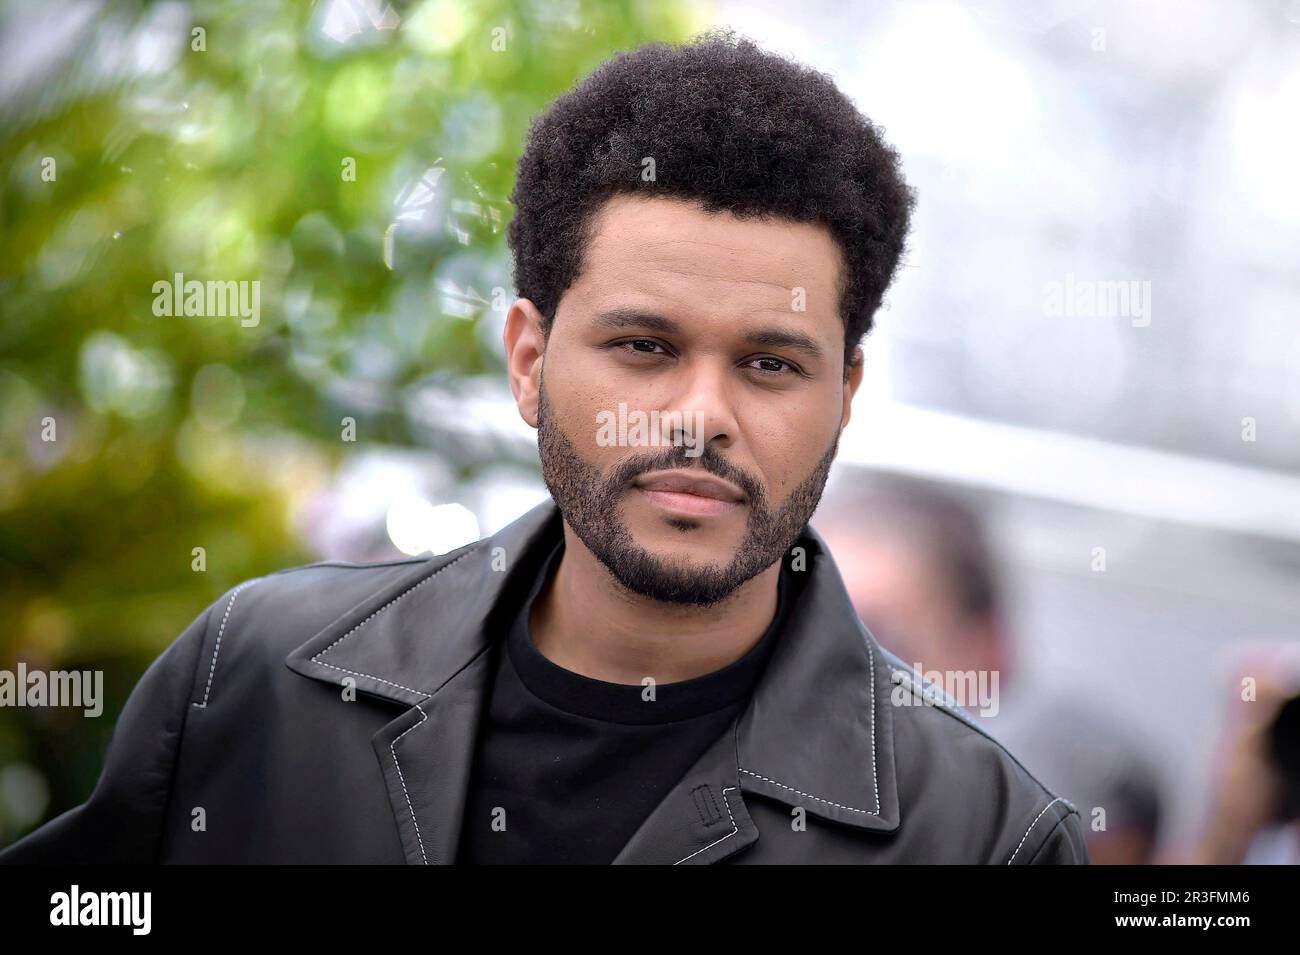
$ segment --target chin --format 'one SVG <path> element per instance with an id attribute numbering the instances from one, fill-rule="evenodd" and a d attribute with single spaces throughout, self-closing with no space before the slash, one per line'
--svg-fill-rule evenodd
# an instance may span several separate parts
<path id="1" fill-rule="evenodd" d="M 672 554 L 685 556 L 704 555 L 710 558 L 731 559 L 744 535 L 745 526 L 743 521 L 704 519 L 683 515 L 653 512 L 631 515 L 626 524 L 635 542 L 651 552 L 664 555 Z"/>
<path id="2" fill-rule="evenodd" d="M 735 558 L 737 550 L 735 541 L 706 541 L 692 537 L 694 531 L 684 533 L 666 526 L 660 534 L 652 535 L 633 534 L 634 542 L 646 552 L 672 568 L 680 570 L 702 570 L 706 568 L 721 568 L 729 566 Z"/>

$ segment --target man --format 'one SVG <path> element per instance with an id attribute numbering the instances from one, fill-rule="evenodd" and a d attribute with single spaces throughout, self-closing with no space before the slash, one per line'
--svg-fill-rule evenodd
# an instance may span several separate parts
<path id="1" fill-rule="evenodd" d="M 520 163 L 510 235 L 519 293 L 504 330 L 510 383 L 522 416 L 537 429 L 544 476 L 553 499 L 493 537 L 444 556 L 363 566 L 322 563 L 245 582 L 214 603 L 147 672 L 126 706 L 99 785 L 88 801 L 16 845 L 5 861 L 640 863 L 1086 862 L 1079 815 L 954 710 L 894 702 L 922 691 L 860 625 L 822 540 L 807 529 L 862 376 L 860 341 L 892 277 L 904 246 L 912 200 L 893 152 L 827 79 L 722 34 L 682 47 L 651 46 L 610 60 L 536 122 Z"/>

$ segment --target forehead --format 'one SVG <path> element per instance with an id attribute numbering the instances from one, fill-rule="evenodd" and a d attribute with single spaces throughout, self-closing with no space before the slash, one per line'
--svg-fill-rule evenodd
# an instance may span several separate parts
<path id="1" fill-rule="evenodd" d="M 838 245 L 825 227 L 776 219 L 743 219 L 726 212 L 711 213 L 686 200 L 620 195 L 608 201 L 596 214 L 579 276 L 569 291 L 586 306 L 623 305 L 636 298 L 685 313 L 706 310 L 715 315 L 759 311 L 797 319 L 810 331 L 823 324 L 832 332 L 840 331 L 838 287 L 842 258 Z M 793 305 L 796 289 L 802 289 L 802 312 Z"/>

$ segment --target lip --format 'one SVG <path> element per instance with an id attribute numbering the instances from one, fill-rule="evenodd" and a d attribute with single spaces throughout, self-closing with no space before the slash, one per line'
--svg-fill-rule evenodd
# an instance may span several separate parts
<path id="1" fill-rule="evenodd" d="M 744 493 L 734 485 L 710 474 L 674 470 L 654 472 L 639 477 L 634 483 L 635 488 L 644 493 L 651 503 L 663 509 L 692 516 L 713 516 L 729 512 L 741 506 L 745 499 Z"/>

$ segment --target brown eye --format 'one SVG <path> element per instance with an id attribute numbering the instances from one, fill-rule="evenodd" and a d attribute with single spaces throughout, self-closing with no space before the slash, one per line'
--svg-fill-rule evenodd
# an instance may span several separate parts
<path id="1" fill-rule="evenodd" d="M 760 370 L 770 373 L 779 374 L 789 371 L 795 371 L 794 366 L 784 360 L 768 356 L 755 359 L 749 363 L 751 367 L 760 366 Z"/>
<path id="2" fill-rule="evenodd" d="M 657 354 L 662 353 L 667 354 L 666 349 L 660 343 L 647 339 L 632 339 L 617 343 L 616 347 L 623 349 L 634 351 L 641 354 Z M 655 349 L 659 350 L 657 353 Z"/>

